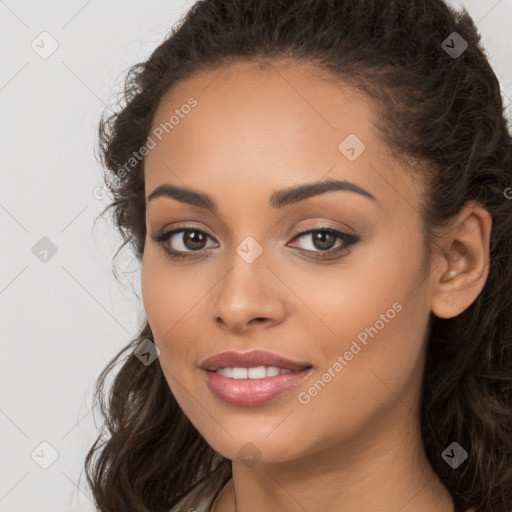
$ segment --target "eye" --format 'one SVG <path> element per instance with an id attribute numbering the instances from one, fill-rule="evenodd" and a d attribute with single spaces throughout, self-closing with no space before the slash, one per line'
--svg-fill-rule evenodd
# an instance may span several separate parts
<path id="1" fill-rule="evenodd" d="M 318 228 L 302 230 L 292 241 L 303 239 L 310 242 L 303 248 L 308 252 L 317 253 L 316 259 L 328 257 L 349 251 L 350 249 L 359 239 L 356 235 L 350 234 L 328 226 L 323 226 Z M 342 242 L 336 247 L 336 240 Z"/>
<path id="2" fill-rule="evenodd" d="M 171 258 L 176 258 L 193 256 L 193 252 L 198 252 L 204 249 L 207 238 L 212 238 L 205 232 L 195 228 L 177 228 L 163 233 L 157 237 L 153 237 L 154 241 L 162 245 L 163 248 Z M 173 242 L 176 238 L 176 248 L 169 247 Z M 166 243 L 170 240 L 170 244 Z"/>
<path id="3" fill-rule="evenodd" d="M 330 226 L 319 226 L 321 227 L 301 231 L 292 239 L 292 243 L 301 239 L 310 240 L 309 248 L 303 248 L 304 252 L 316 254 L 313 259 L 325 259 L 343 253 L 348 252 L 353 245 L 359 241 L 359 237 L 355 235 L 343 232 Z M 160 244 L 170 258 L 179 258 L 194 257 L 203 252 L 207 245 L 208 238 L 213 239 L 205 231 L 191 227 L 184 228 L 182 227 L 169 230 L 155 237 L 152 237 L 154 241 Z M 336 247 L 336 240 L 342 242 Z"/>

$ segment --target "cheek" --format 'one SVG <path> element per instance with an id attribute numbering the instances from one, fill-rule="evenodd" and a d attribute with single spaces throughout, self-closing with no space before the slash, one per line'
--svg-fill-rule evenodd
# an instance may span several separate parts
<path id="1" fill-rule="evenodd" d="M 148 249 L 143 258 L 141 270 L 141 290 L 146 315 L 155 337 L 157 344 L 170 344 L 189 316 L 195 314 L 209 288 L 205 280 L 197 279 L 191 280 L 191 273 L 184 268 L 171 264 L 165 260 L 165 256 L 161 255 L 157 249 Z"/>
<path id="2" fill-rule="evenodd" d="M 141 289 L 144 308 L 148 321 L 155 337 L 155 342 L 159 338 L 164 329 L 172 327 L 172 315 L 174 315 L 175 308 L 171 307 L 173 300 L 172 288 L 166 285 L 166 280 L 165 270 L 160 262 L 160 258 L 155 254 L 153 249 L 146 244 L 146 248 L 143 256 L 141 270 Z M 163 314 L 167 310 L 167 317 Z"/>
<path id="3" fill-rule="evenodd" d="M 199 323 L 191 321 L 197 313 L 196 309 L 201 307 L 200 297 L 205 293 L 197 283 L 190 284 L 190 275 L 176 268 L 173 269 L 157 251 L 149 249 L 148 245 L 144 254 L 141 269 L 141 290 L 145 313 L 153 334 L 155 343 L 160 351 L 159 359 L 163 373 L 174 396 L 187 416 L 194 416 L 197 405 L 192 397 L 195 393 L 192 388 L 196 384 L 190 374 L 189 362 L 195 362 L 195 348 L 190 340 L 199 338 L 197 332 L 192 332 L 195 328 L 200 327 Z"/>
<path id="4" fill-rule="evenodd" d="M 341 439 L 352 439 L 373 426 L 382 425 L 387 413 L 394 408 L 402 409 L 397 413 L 408 415 L 416 406 L 418 389 L 421 382 L 423 366 L 423 350 L 422 337 L 429 314 L 420 319 L 422 312 L 406 298 L 406 292 L 379 298 L 375 296 L 371 297 L 372 307 L 364 300 L 359 311 L 355 301 L 348 303 L 344 313 L 340 313 L 336 322 L 334 315 L 331 325 L 338 336 L 321 336 L 316 339 L 316 350 L 325 354 L 325 362 L 310 383 L 297 391 L 295 401 L 297 412 L 295 417 L 303 430 L 318 431 L 319 448 L 328 449 Z"/>
<path id="5" fill-rule="evenodd" d="M 395 322 L 395 317 L 407 315 L 396 312 L 400 307 L 415 301 L 422 293 L 419 286 L 426 276 L 422 263 L 423 257 L 418 249 L 410 249 L 411 244 L 402 238 L 390 238 L 391 233 L 382 233 L 357 247 L 335 266 L 306 265 L 301 269 L 282 267 L 279 271 L 286 283 L 291 283 L 294 294 L 299 298 L 300 302 L 293 300 L 297 311 L 303 310 L 301 321 L 309 323 L 309 332 L 327 340 L 337 341 L 337 347 L 339 351 L 348 349 L 353 338 L 377 322 L 378 331 L 389 331 L 389 325 Z M 312 327 L 315 322 L 317 326 L 316 331 Z M 347 348 L 342 344 L 348 342 Z"/>
<path id="6" fill-rule="evenodd" d="M 191 271 L 191 267 L 186 268 L 171 264 L 156 251 L 148 250 L 143 259 L 141 271 L 141 289 L 145 312 L 153 334 L 155 343 L 160 351 L 159 359 L 166 379 L 173 394 L 187 416 L 196 414 L 197 403 L 195 399 L 201 386 L 198 379 L 203 377 L 201 373 L 196 367 L 202 341 L 205 337 L 204 333 L 207 327 L 204 320 L 208 314 L 206 307 L 208 294 L 218 278 L 206 272 Z"/>
<path id="7" fill-rule="evenodd" d="M 306 314 L 304 329 L 313 339 L 310 352 L 320 354 L 323 365 L 317 389 L 304 390 L 314 402 L 314 393 L 325 394 L 325 399 L 331 401 L 334 407 L 338 402 L 361 411 L 361 400 L 365 400 L 365 407 L 376 407 L 382 398 L 381 391 L 394 399 L 391 390 L 403 389 L 411 378 L 416 378 L 422 355 L 424 333 L 427 327 L 429 315 L 427 270 L 423 264 L 423 256 L 419 249 L 406 251 L 412 245 L 403 241 L 388 243 L 374 241 L 371 247 L 351 254 L 344 265 L 335 270 L 317 272 L 315 276 L 302 271 L 300 284 L 296 290 L 298 296 L 308 298 L 304 301 L 313 314 Z M 422 247 L 419 241 L 414 247 Z M 323 385 L 330 390 L 323 391 Z"/>

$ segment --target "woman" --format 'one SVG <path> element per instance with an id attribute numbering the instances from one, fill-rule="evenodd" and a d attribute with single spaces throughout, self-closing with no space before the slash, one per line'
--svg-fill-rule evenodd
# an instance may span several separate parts
<path id="1" fill-rule="evenodd" d="M 467 12 L 457 13 L 440 0 L 214 0 L 197 2 L 150 58 L 132 69 L 125 88 L 126 104 L 100 124 L 100 151 L 118 228 L 141 264 L 141 288 L 146 318 L 138 336 L 111 361 L 98 380 L 96 395 L 107 424 L 86 458 L 87 477 L 99 511 L 295 511 L 510 512 L 512 508 L 512 329 L 512 165 L 511 138 L 503 112 L 499 83 L 480 45 L 480 36 Z M 126 356 L 105 404 L 104 381 L 124 352 Z"/>

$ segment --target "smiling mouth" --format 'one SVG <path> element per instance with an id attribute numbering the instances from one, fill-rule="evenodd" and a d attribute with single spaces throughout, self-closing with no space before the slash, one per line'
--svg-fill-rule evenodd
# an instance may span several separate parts
<path id="1" fill-rule="evenodd" d="M 300 370 L 293 370 L 276 367 L 228 367 L 215 370 L 203 370 L 206 378 L 206 383 L 211 392 L 218 398 L 229 405 L 238 406 L 257 406 L 271 401 L 295 387 L 305 380 L 313 372 L 313 367 L 309 366 Z"/>

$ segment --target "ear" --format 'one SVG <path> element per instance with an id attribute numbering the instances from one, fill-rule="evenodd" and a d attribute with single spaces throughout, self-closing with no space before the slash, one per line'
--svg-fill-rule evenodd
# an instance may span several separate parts
<path id="1" fill-rule="evenodd" d="M 475 201 L 469 201 L 453 220 L 437 246 L 433 264 L 434 270 L 430 277 L 431 303 L 431 310 L 438 318 L 451 318 L 458 315 L 472 304 L 484 287 L 489 272 L 490 254 L 490 238 L 492 219 L 491 214 Z"/>

